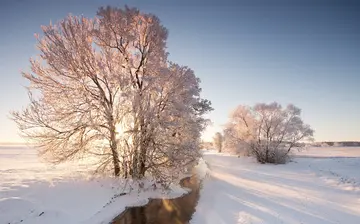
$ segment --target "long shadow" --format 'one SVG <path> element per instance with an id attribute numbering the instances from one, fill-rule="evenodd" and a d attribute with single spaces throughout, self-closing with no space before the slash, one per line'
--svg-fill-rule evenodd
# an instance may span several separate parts
<path id="1" fill-rule="evenodd" d="M 249 215 L 255 220 L 260 220 L 260 223 L 299 223 L 300 220 L 304 223 L 341 223 L 342 216 L 346 214 L 347 223 L 357 223 L 360 219 L 360 215 L 355 215 L 346 210 L 339 210 L 335 208 L 329 207 L 326 208 L 328 214 L 325 216 L 323 211 L 321 215 L 316 211 L 312 211 L 306 199 L 283 197 L 279 191 L 279 195 L 269 195 L 266 191 L 253 189 L 247 186 L 243 186 L 217 178 L 214 179 L 220 187 L 217 189 L 223 189 L 225 190 L 219 193 L 219 197 L 223 197 L 224 203 L 230 208 L 238 208 L 238 212 L 242 212 Z M 315 204 L 310 204 L 312 208 L 322 206 L 324 204 L 313 205 Z M 235 216 L 229 212 L 226 216 Z M 235 221 L 236 217 L 233 217 L 233 221 Z M 337 220 L 334 219 L 334 213 L 336 218 Z M 281 212 L 282 216 L 278 213 Z M 275 182 L 270 184 L 276 184 Z"/>
<path id="2" fill-rule="evenodd" d="M 315 185 L 307 180 L 303 180 L 297 176 L 292 177 L 294 178 L 288 177 L 282 177 L 279 175 L 273 175 L 265 173 L 258 172 L 246 171 L 242 170 L 242 174 L 240 175 L 247 179 L 252 181 L 256 181 L 261 180 L 261 183 L 265 183 L 270 184 L 274 186 L 281 187 L 288 189 L 298 191 L 296 190 L 300 190 L 306 192 L 313 192 L 311 193 L 319 192 L 319 187 L 323 188 L 322 189 L 322 192 L 328 191 L 337 192 L 342 192 L 347 191 L 341 188 L 334 188 L 333 186 L 324 184 L 319 185 Z"/>
<path id="3" fill-rule="evenodd" d="M 333 192 L 347 192 L 349 191 L 342 188 L 335 188 L 331 185 L 323 184 L 315 185 L 307 179 L 303 179 L 300 175 L 294 175 L 290 172 L 294 170 L 289 170 L 284 167 L 286 169 L 280 169 L 275 172 L 267 172 L 262 170 L 243 167 L 238 168 L 232 168 L 230 174 L 235 174 L 241 178 L 256 181 L 260 179 L 262 183 L 270 183 L 276 186 L 283 187 L 287 187 L 291 189 L 295 190 L 299 189 L 304 190 L 304 188 L 309 191 L 315 192 L 319 192 L 319 186 L 324 190 L 330 190 Z M 213 164 L 212 167 L 223 172 L 229 172 L 228 167 L 229 169 L 229 164 Z M 323 170 L 314 168 L 316 169 L 313 171 L 319 171 L 318 175 L 316 172 L 312 173 L 311 170 L 306 170 L 308 171 L 304 177 L 306 177 L 310 174 L 317 176 L 322 176 L 320 172 L 324 172 Z M 275 166 L 287 166 L 285 165 L 267 165 L 272 168 Z M 335 176 L 329 176 L 329 178 L 333 178 Z M 334 158 L 333 156 L 328 158 Z M 319 158 L 324 158 L 323 156 Z M 321 162 L 320 165 L 321 168 Z"/>

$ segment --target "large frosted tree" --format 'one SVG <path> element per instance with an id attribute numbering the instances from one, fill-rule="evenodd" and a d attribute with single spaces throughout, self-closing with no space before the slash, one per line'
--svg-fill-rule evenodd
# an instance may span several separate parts
<path id="1" fill-rule="evenodd" d="M 159 19 L 154 15 L 142 13 L 138 9 L 128 7 L 124 9 L 108 7 L 100 8 L 95 18 L 78 17 L 70 15 L 58 23 L 42 27 L 43 35 L 37 35 L 39 55 L 36 59 L 31 59 L 31 72 L 24 72 L 23 76 L 31 83 L 28 88 L 30 103 L 26 109 L 11 113 L 22 134 L 32 142 L 49 161 L 57 163 L 91 154 L 96 156 L 98 163 L 97 171 L 112 170 L 115 176 L 141 178 L 147 172 L 164 181 L 171 179 L 175 171 L 198 158 L 198 146 L 200 135 L 206 124 L 206 120 L 201 116 L 211 109 L 210 102 L 200 97 L 200 81 L 191 69 L 167 61 L 166 43 L 167 31 L 160 23 Z"/>

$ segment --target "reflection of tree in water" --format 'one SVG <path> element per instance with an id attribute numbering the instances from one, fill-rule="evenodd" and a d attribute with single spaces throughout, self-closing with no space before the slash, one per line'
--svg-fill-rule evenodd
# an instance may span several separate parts
<path id="1" fill-rule="evenodd" d="M 186 178 L 181 181 L 181 186 L 189 188 L 192 190 L 188 195 L 174 199 L 155 199 L 151 200 L 147 205 L 140 207 L 129 208 L 123 213 L 114 219 L 113 224 L 183 224 L 188 223 L 191 218 L 194 211 L 199 198 L 199 184 L 196 177 Z"/>

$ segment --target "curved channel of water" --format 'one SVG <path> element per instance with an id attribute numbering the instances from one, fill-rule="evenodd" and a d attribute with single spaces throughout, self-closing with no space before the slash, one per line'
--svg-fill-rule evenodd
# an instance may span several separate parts
<path id="1" fill-rule="evenodd" d="M 184 224 L 189 223 L 194 212 L 199 198 L 200 186 L 200 182 L 194 174 L 193 176 L 182 179 L 180 183 L 182 187 L 190 188 L 191 192 L 181 197 L 172 199 L 151 199 L 148 204 L 140 207 L 132 207 L 128 208 L 111 222 L 113 224 Z"/>

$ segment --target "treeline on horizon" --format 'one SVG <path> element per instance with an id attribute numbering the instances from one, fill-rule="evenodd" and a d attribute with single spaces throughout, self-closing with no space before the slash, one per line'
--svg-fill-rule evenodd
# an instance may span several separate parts
<path id="1" fill-rule="evenodd" d="M 310 146 L 317 147 L 360 147 L 360 141 L 346 141 L 334 142 L 326 141 L 324 142 L 316 142 L 309 144 Z M 201 145 L 202 147 L 200 148 L 206 148 L 213 147 L 213 143 L 208 141 L 203 141 Z M 305 143 L 298 143 L 303 146 L 304 146 Z"/>
<path id="2" fill-rule="evenodd" d="M 317 142 L 312 144 L 312 146 L 319 146 L 317 147 L 325 146 L 342 147 L 358 147 L 360 146 L 360 142 L 358 141 L 346 141 L 334 142 L 327 141 L 323 142 Z"/>

